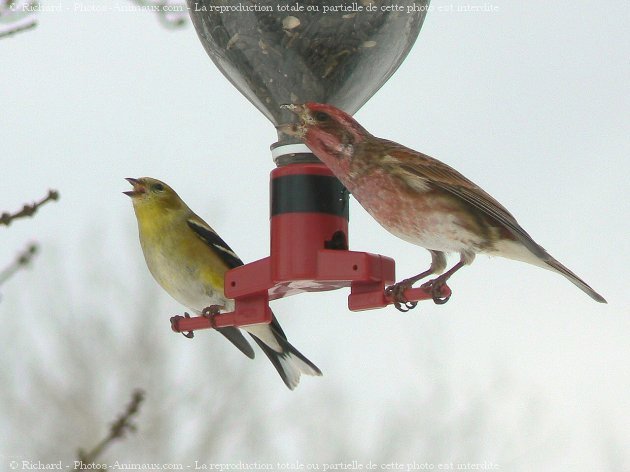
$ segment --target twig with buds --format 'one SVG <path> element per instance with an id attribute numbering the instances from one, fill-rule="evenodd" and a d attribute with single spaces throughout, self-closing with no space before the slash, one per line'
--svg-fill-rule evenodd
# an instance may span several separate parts
<path id="1" fill-rule="evenodd" d="M 31 243 L 26 249 L 26 250 L 19 254 L 15 261 L 7 267 L 0 272 L 0 286 L 5 282 L 15 273 L 23 267 L 29 264 L 37 252 L 38 248 L 37 244 Z"/>
<path id="2" fill-rule="evenodd" d="M 125 411 L 115 422 L 111 424 L 108 435 L 95 446 L 91 451 L 87 452 L 81 449 L 78 450 L 78 463 L 75 467 L 75 470 L 81 470 L 89 468 L 110 444 L 117 439 L 122 439 L 127 432 L 136 432 L 136 426 L 132 422 L 133 417 L 139 413 L 140 406 L 145 397 L 145 393 L 140 388 L 133 391 L 131 400 Z"/>
<path id="3" fill-rule="evenodd" d="M 59 199 L 59 192 L 55 190 L 49 190 L 48 195 L 40 201 L 32 204 L 25 204 L 22 209 L 14 214 L 12 214 L 5 212 L 0 215 L 0 225 L 4 225 L 9 226 L 10 223 L 15 219 L 32 216 L 37 210 L 40 207 L 49 201 L 55 201 Z"/>
<path id="4" fill-rule="evenodd" d="M 39 7 L 39 2 L 35 2 L 16 0 L 0 0 L 0 24 L 8 24 L 12 26 L 5 30 L 0 29 L 0 38 L 7 37 L 28 30 L 33 29 L 38 23 L 34 20 L 28 20 L 24 21 L 25 18 L 33 15 Z"/>

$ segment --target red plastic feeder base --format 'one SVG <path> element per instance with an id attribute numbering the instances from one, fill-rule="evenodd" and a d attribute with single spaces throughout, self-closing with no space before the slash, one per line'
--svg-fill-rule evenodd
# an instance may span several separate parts
<path id="1" fill-rule="evenodd" d="M 327 167 L 320 163 L 289 164 L 271 172 L 271 256 L 233 269 L 226 274 L 224 291 L 227 297 L 235 300 L 235 311 L 209 316 L 186 317 L 178 316 L 171 319 L 172 329 L 177 332 L 187 332 L 201 329 L 269 323 L 273 317 L 268 301 L 305 292 L 324 291 L 350 287 L 349 310 L 358 311 L 385 307 L 394 301 L 385 294 L 385 288 L 395 282 L 395 262 L 386 256 L 348 250 L 348 193 Z M 431 299 L 432 294 L 420 287 L 407 290 L 404 295 L 410 302 Z M 450 297 L 450 289 L 444 285 L 441 296 Z"/>

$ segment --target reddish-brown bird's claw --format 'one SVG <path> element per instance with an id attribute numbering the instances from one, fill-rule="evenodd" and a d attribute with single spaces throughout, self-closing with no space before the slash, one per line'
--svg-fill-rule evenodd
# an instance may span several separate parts
<path id="1" fill-rule="evenodd" d="M 431 292 L 432 298 L 435 304 L 442 305 L 448 302 L 451 295 L 445 296 L 447 297 L 442 296 L 442 289 L 445 283 L 438 278 L 429 281 L 421 286 Z"/>
<path id="2" fill-rule="evenodd" d="M 180 315 L 176 315 L 170 318 L 171 324 L 173 324 L 180 319 L 189 318 L 190 318 L 190 314 L 186 312 L 185 311 L 184 316 Z M 182 332 L 181 334 L 185 337 L 191 339 L 194 337 L 194 333 L 191 331 L 187 332 Z"/>
<path id="3" fill-rule="evenodd" d="M 404 295 L 404 291 L 411 287 L 406 284 L 402 283 L 398 283 L 388 287 L 385 290 L 385 294 L 393 299 L 395 308 L 402 312 L 407 312 L 416 307 L 418 302 L 407 300 Z"/>
<path id="4" fill-rule="evenodd" d="M 434 303 L 440 305 L 444 304 L 449 301 L 450 297 L 450 295 L 446 297 L 441 297 L 441 293 L 439 291 L 436 295 L 434 292 L 433 297 L 433 299 Z"/>
<path id="5" fill-rule="evenodd" d="M 418 302 L 414 301 L 405 301 L 402 305 L 398 304 L 395 304 L 395 306 L 399 311 L 403 312 L 407 312 L 413 309 L 417 306 Z"/>

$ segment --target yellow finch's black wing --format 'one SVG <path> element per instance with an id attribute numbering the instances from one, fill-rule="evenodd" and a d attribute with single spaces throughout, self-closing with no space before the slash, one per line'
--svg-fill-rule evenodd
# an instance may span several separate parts
<path id="1" fill-rule="evenodd" d="M 220 237 L 210 228 L 201 221 L 193 219 L 189 219 L 187 223 L 191 230 L 201 238 L 229 268 L 233 268 L 243 265 L 242 261 Z M 217 330 L 222 334 L 242 352 L 248 357 L 253 359 L 255 356 L 253 349 L 240 330 L 234 327 L 217 328 Z"/>
<path id="2" fill-rule="evenodd" d="M 223 239 L 219 237 L 217 233 L 208 227 L 194 220 L 189 220 L 188 224 L 195 233 L 225 262 L 228 267 L 233 268 L 243 265 L 242 261 L 231 249 Z M 270 326 L 286 340 L 286 335 L 274 315 Z"/>
<path id="3" fill-rule="evenodd" d="M 230 269 L 243 265 L 242 261 L 219 235 L 213 230 L 202 222 L 197 221 L 194 219 L 189 219 L 187 222 L 189 227 L 214 251 L 217 256 L 221 258 Z"/>

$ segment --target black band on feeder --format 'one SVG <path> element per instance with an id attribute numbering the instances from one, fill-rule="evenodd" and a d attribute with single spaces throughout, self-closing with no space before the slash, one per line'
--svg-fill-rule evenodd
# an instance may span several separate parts
<path id="1" fill-rule="evenodd" d="M 308 174 L 299 174 L 297 175 L 288 175 L 272 179 L 271 186 L 271 216 L 287 213 L 305 212 L 330 214 L 343 217 L 347 220 L 349 219 L 349 193 L 337 178 L 331 176 Z"/>

